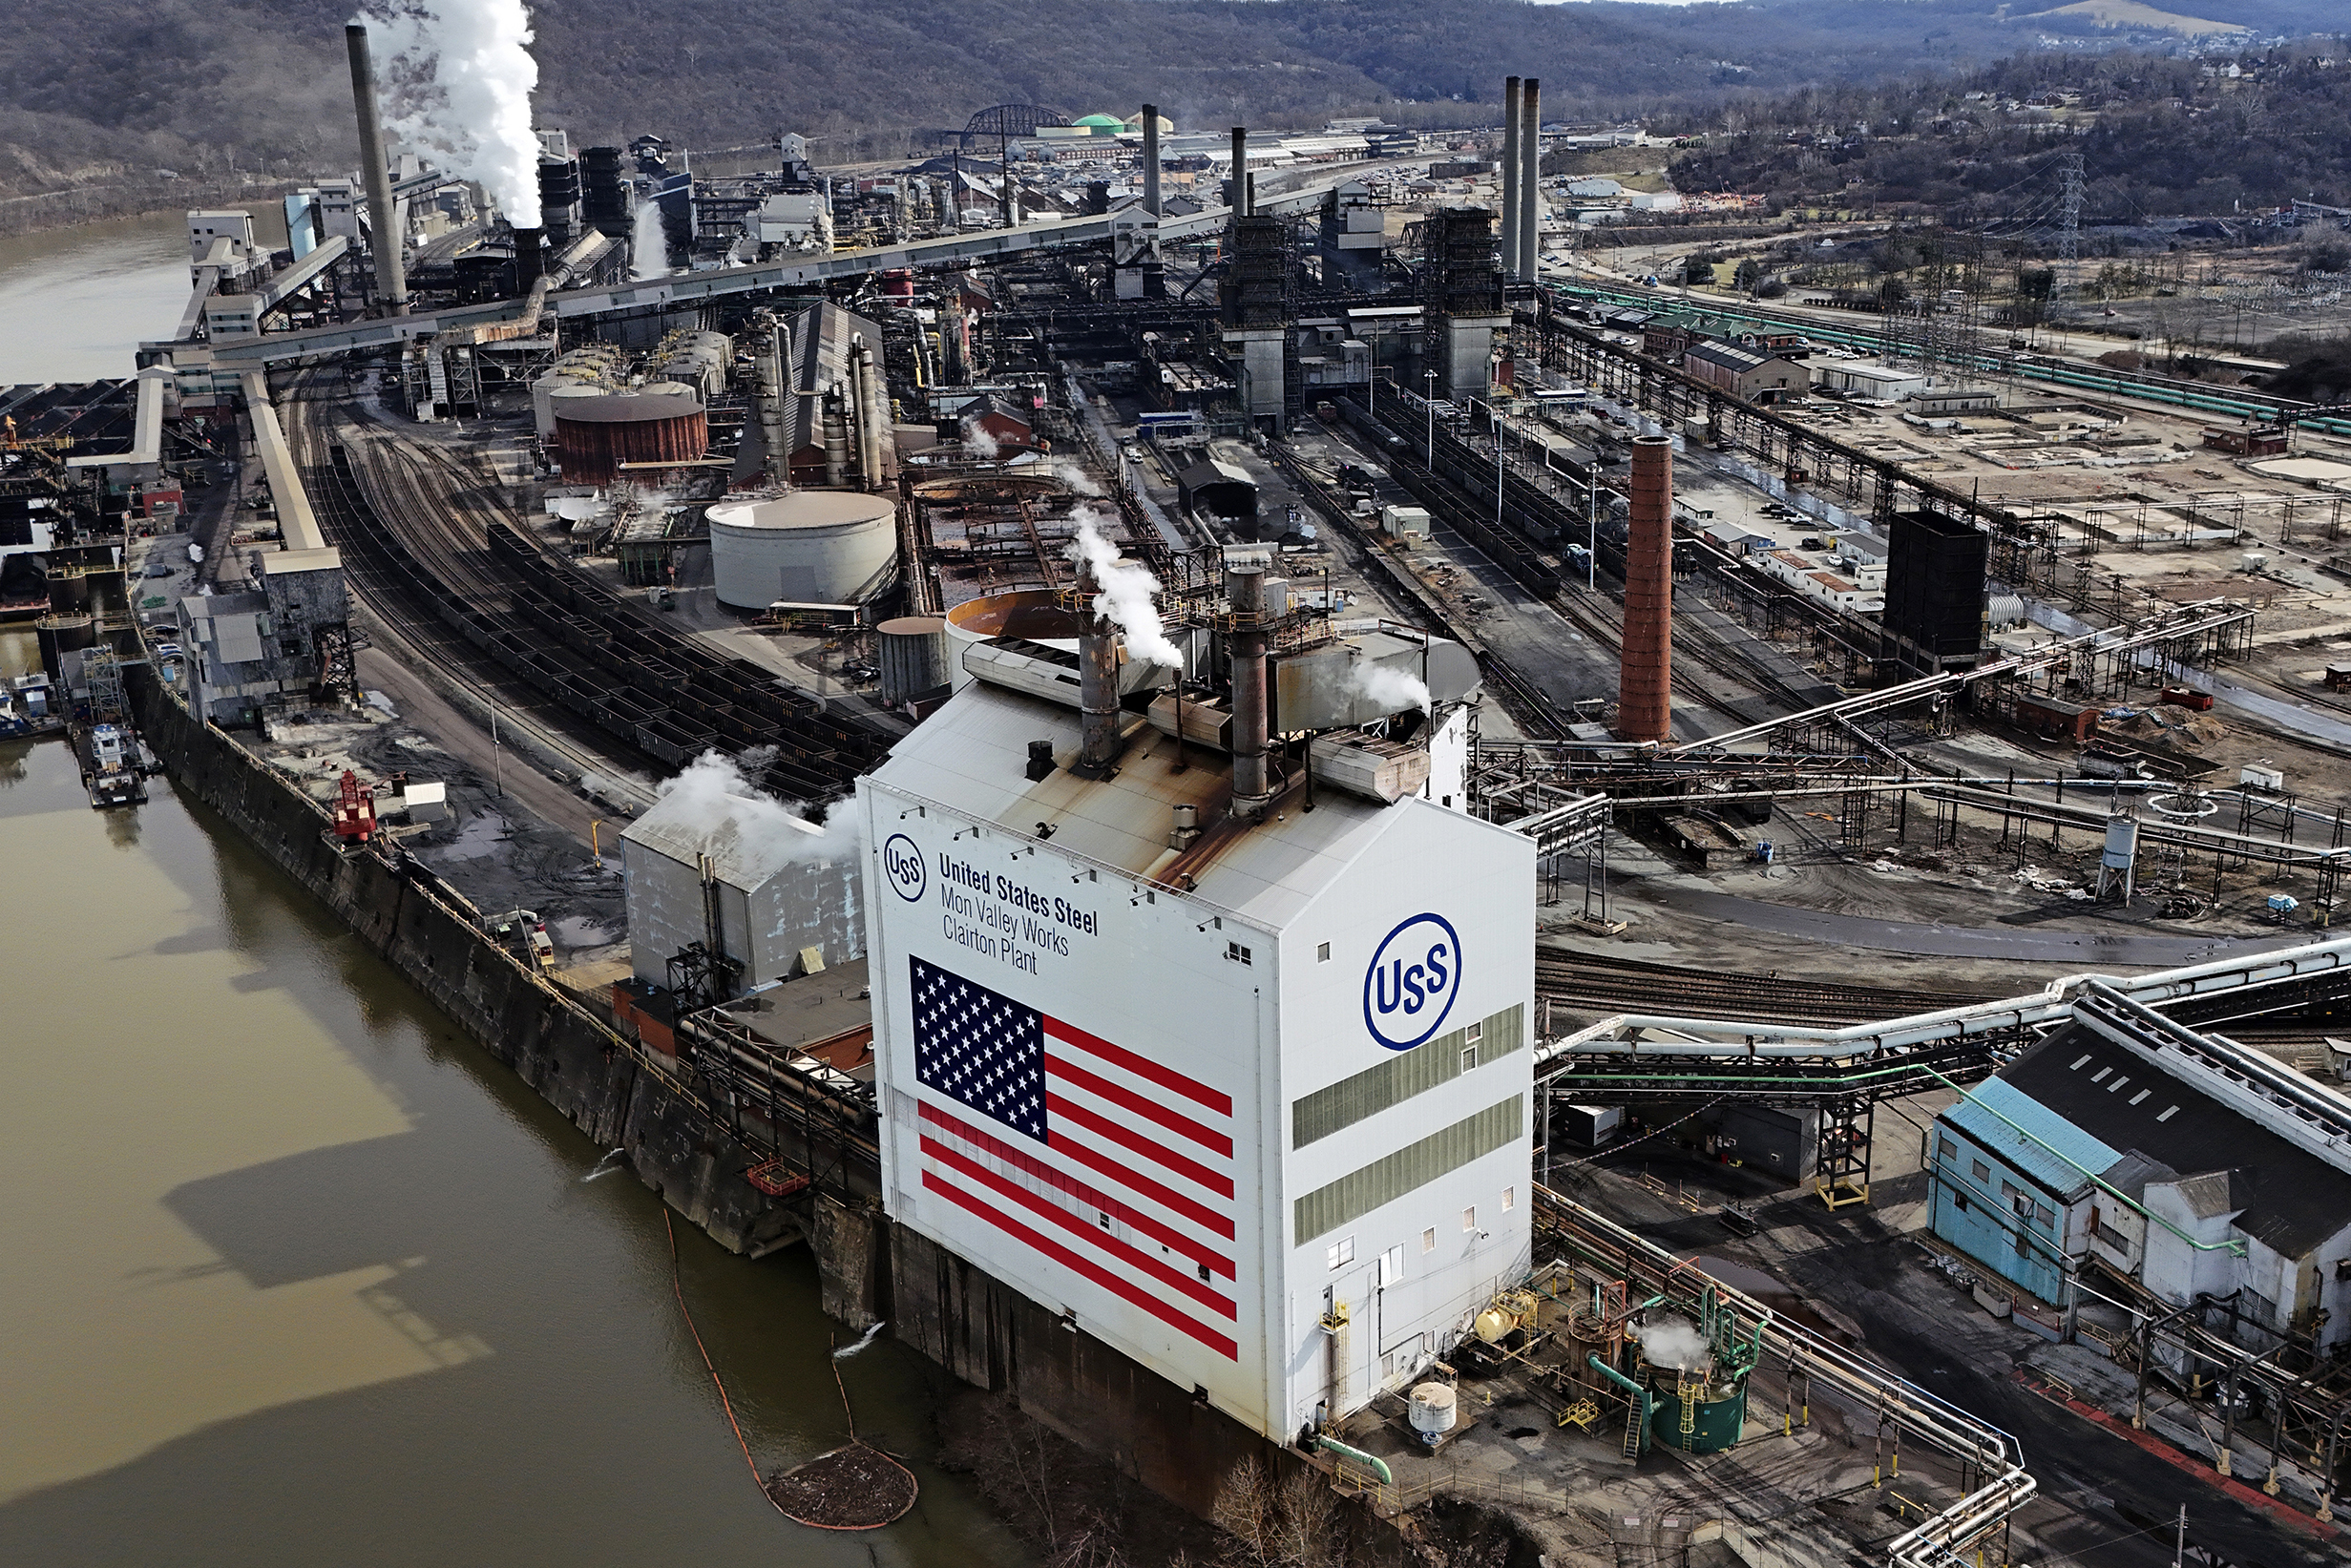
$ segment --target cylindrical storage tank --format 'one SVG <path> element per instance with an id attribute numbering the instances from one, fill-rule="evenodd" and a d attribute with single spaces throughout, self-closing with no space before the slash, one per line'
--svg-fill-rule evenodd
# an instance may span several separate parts
<path id="1" fill-rule="evenodd" d="M 1746 1413 L 1747 1392 L 1744 1379 L 1717 1379 L 1708 1370 L 1684 1370 L 1649 1366 L 1647 1380 L 1655 1399 L 1650 1424 L 1652 1441 L 1693 1453 L 1716 1453 L 1734 1447 L 1742 1433 Z"/>
<path id="2" fill-rule="evenodd" d="M 1458 1417 L 1457 1391 L 1452 1386 L 1437 1382 L 1416 1385 L 1410 1391 L 1408 1415 L 1411 1426 L 1423 1442 L 1433 1446 L 1455 1427 Z"/>
<path id="3" fill-rule="evenodd" d="M 1075 652 L 1082 629 L 1077 617 L 1060 607 L 1054 590 L 1016 590 L 976 598 L 950 607 L 945 613 L 950 681 L 958 690 L 973 679 L 963 663 L 963 653 L 971 644 L 1008 637 Z"/>
<path id="4" fill-rule="evenodd" d="M 850 491 L 796 491 L 778 498 L 714 505 L 707 512 L 715 584 L 720 602 L 740 609 L 765 609 L 776 602 L 844 604 L 861 602 L 887 583 L 896 561 L 895 505 L 890 497 Z"/>
<path id="5" fill-rule="evenodd" d="M 626 392 L 583 397 L 556 387 L 550 395 L 565 482 L 606 486 L 616 481 L 621 463 L 690 461 L 702 457 L 708 449 L 707 421 L 700 396 L 678 383 L 657 383 Z"/>
<path id="6" fill-rule="evenodd" d="M 948 622 L 941 617 L 905 617 L 882 622 L 877 629 L 877 659 L 882 701 L 894 706 L 917 700 L 950 685 Z"/>
<path id="7" fill-rule="evenodd" d="M 2126 813 L 2118 813 L 2109 818 L 2101 865 L 2108 869 L 2130 870 L 2134 864 L 2140 826 L 2134 817 Z"/>

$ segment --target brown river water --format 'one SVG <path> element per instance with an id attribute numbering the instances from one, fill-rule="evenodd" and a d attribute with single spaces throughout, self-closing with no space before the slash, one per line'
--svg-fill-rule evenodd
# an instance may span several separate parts
<path id="1" fill-rule="evenodd" d="M 916 1511 L 882 1532 L 839 1536 L 785 1522 L 758 1494 L 674 1301 L 661 1203 L 623 1170 L 588 1180 L 601 1154 L 210 812 L 178 800 L 165 779 L 137 811 L 92 811 L 62 742 L 0 742 L 0 1564 L 262 1568 L 367 1565 L 809 1564 L 814 1568 L 989 1568 L 1025 1558 L 961 1481 L 929 1463 L 943 1374 L 886 1339 L 841 1365 L 863 1437 L 908 1458 L 924 1485 Z M 804 1247 L 749 1265 L 680 1224 L 683 1288 L 760 1463 L 770 1471 L 834 1448 L 845 1434 L 813 1268 Z M 28 309 L 87 290 L 92 229 L 10 241 L 0 252 L 0 382 L 127 374 L 131 344 L 169 331 L 186 288 L 178 218 L 102 226 L 136 242 L 144 222 L 149 261 L 110 273 L 125 282 L 110 321 L 59 323 Z M 0 674 L 36 662 L 29 632 L 0 632 Z"/>

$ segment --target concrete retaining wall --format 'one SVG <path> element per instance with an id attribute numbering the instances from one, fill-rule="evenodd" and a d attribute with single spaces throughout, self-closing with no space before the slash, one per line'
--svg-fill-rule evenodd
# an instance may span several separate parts
<path id="1" fill-rule="evenodd" d="M 331 841 L 326 813 L 320 805 L 142 678 L 133 697 L 140 732 L 184 794 L 220 813 L 283 871 L 325 903 L 367 946 L 421 990 L 474 1040 L 514 1071 L 602 1148 L 626 1147 L 638 1176 L 687 1219 L 737 1252 L 777 1230 L 774 1202 L 743 1180 L 744 1151 L 672 1066 L 636 1045 L 531 971 L 481 930 L 464 899 L 411 860 L 396 866 L 370 850 L 346 851 Z"/>

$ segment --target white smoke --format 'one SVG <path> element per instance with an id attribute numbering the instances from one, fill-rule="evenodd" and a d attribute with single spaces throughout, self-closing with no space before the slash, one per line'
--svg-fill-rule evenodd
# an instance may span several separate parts
<path id="1" fill-rule="evenodd" d="M 1644 1357 L 1653 1366 L 1676 1369 L 1691 1369 L 1709 1366 L 1711 1360 L 1711 1348 L 1703 1335 L 1689 1320 L 1676 1316 L 1669 1316 L 1642 1326 L 1636 1332 Z"/>
<path id="2" fill-rule="evenodd" d="M 632 242 L 632 279 L 638 282 L 656 281 L 669 274 L 666 240 L 660 202 L 646 199 L 635 211 Z"/>
<path id="3" fill-rule="evenodd" d="M 1100 530 L 1095 508 L 1078 512 L 1079 530 L 1070 552 L 1070 558 L 1087 563 L 1099 591 L 1095 608 L 1124 633 L 1128 655 L 1146 663 L 1180 669 L 1186 665 L 1182 652 L 1166 638 L 1164 622 L 1153 599 L 1161 585 L 1145 567 L 1122 560 L 1118 550 Z"/>
<path id="4" fill-rule="evenodd" d="M 863 837 L 862 823 L 851 799 L 837 802 L 813 821 L 797 813 L 807 808 L 787 805 L 750 784 L 734 760 L 710 749 L 656 788 L 661 803 L 653 809 L 686 825 L 702 853 L 731 856 L 745 876 L 757 882 L 792 864 L 837 861 L 859 850 Z"/>
<path id="5" fill-rule="evenodd" d="M 994 436 L 983 427 L 975 421 L 964 425 L 962 429 L 962 444 L 967 453 L 984 460 L 995 460 L 999 454 L 999 445 Z"/>
<path id="6" fill-rule="evenodd" d="M 1101 485 L 1080 465 L 1065 458 L 1056 458 L 1052 464 L 1051 470 L 1056 478 L 1074 493 L 1088 497 L 1102 497 L 1105 493 Z"/>
<path id="7" fill-rule="evenodd" d="M 407 144 L 433 154 L 439 167 L 482 184 L 500 212 L 515 226 L 536 228 L 539 209 L 537 172 L 540 149 L 533 131 L 530 100 L 539 71 L 527 47 L 534 37 L 522 0 L 384 0 L 386 15 L 361 18 L 383 39 L 389 58 L 383 67 L 393 103 L 386 123 Z"/>
<path id="8" fill-rule="evenodd" d="M 1407 672 L 1369 660 L 1361 660 L 1350 668 L 1346 688 L 1391 711 L 1398 711 L 1405 705 L 1416 707 L 1424 713 L 1433 711 L 1432 692 L 1424 681 Z"/>

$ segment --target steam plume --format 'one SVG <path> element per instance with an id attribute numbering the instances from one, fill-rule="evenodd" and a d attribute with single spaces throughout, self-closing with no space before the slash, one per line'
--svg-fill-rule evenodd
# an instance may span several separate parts
<path id="1" fill-rule="evenodd" d="M 537 168 L 540 149 L 533 131 L 530 98 L 539 71 L 527 48 L 534 36 L 521 0 L 387 0 L 387 15 L 369 22 L 382 31 L 389 47 L 396 107 L 388 123 L 404 141 L 433 153 L 442 168 L 481 183 L 502 214 L 516 224 L 535 228 L 538 210 Z"/>
<path id="2" fill-rule="evenodd" d="M 752 880 L 762 879 L 792 864 L 836 861 L 858 850 L 862 836 L 859 817 L 849 800 L 840 801 L 812 822 L 752 784 L 733 759 L 710 749 L 657 788 L 661 811 L 677 814 L 695 835 L 701 853 L 732 853 L 743 872 Z"/>
<path id="3" fill-rule="evenodd" d="M 986 460 L 992 460 L 999 455 L 999 444 L 986 429 L 976 422 L 965 424 L 962 429 L 962 445 L 969 454 Z"/>
<path id="4" fill-rule="evenodd" d="M 666 276 L 669 270 L 666 240 L 661 210 L 658 201 L 648 199 L 638 206 L 635 213 L 632 244 L 632 280 L 639 282 L 655 281 Z"/>
<path id="5" fill-rule="evenodd" d="M 1677 1369 L 1691 1369 L 1709 1365 L 1711 1359 L 1710 1347 L 1698 1329 L 1687 1320 L 1676 1316 L 1669 1316 L 1640 1327 L 1637 1333 L 1644 1356 L 1654 1366 Z"/>
<path id="6" fill-rule="evenodd" d="M 1433 708 L 1432 693 L 1424 681 L 1407 672 L 1365 659 L 1351 667 L 1347 683 L 1349 689 L 1359 693 L 1369 700 L 1392 711 L 1400 711 L 1400 706 L 1409 705 L 1428 714 Z"/>
<path id="7" fill-rule="evenodd" d="M 1117 548 L 1104 537 L 1089 511 L 1079 512 L 1080 527 L 1071 551 L 1071 557 L 1088 564 L 1099 590 L 1095 608 L 1124 633 L 1128 655 L 1148 663 L 1179 669 L 1186 667 L 1184 655 L 1167 638 L 1153 597 L 1160 585 L 1146 568 L 1122 560 Z"/>

